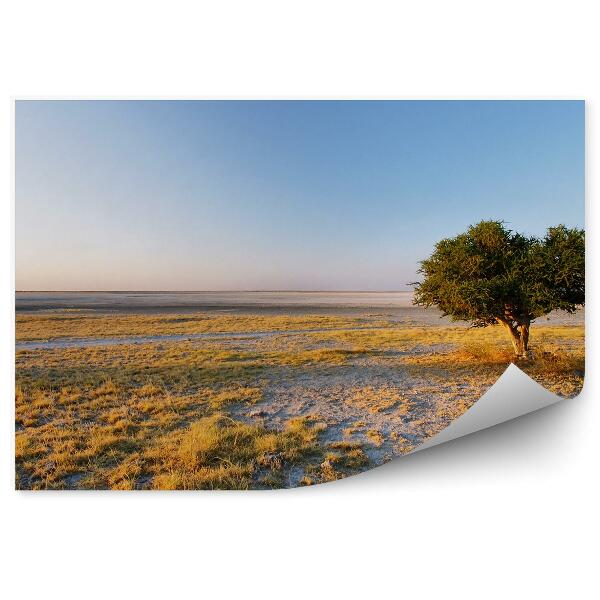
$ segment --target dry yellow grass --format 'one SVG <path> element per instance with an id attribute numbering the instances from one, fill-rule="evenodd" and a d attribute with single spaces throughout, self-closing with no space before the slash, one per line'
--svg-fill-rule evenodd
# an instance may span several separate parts
<path id="1" fill-rule="evenodd" d="M 96 387 L 83 391 L 65 387 L 57 390 L 17 390 L 17 432 L 16 439 L 17 487 L 39 489 L 71 487 L 101 489 L 127 489 L 144 488 L 167 489 L 238 489 L 287 485 L 286 474 L 292 466 L 312 461 L 318 466 L 323 459 L 317 437 L 325 425 L 305 418 L 290 419 L 281 432 L 241 422 L 216 409 L 233 404 L 255 401 L 260 398 L 260 390 L 253 388 L 201 389 L 190 395 L 174 395 L 154 384 L 146 384 L 137 388 L 122 388 L 109 380 Z"/>
<path id="2" fill-rule="evenodd" d="M 512 358 L 508 342 L 498 328 L 471 330 L 460 327 L 423 327 L 401 326 L 376 319 L 334 317 L 207 317 L 203 315 L 119 315 L 95 317 L 86 314 L 58 313 L 51 315 L 18 315 L 17 332 L 18 339 L 47 339 L 67 337 L 145 335 L 196 331 L 303 330 L 302 334 L 284 334 L 240 344 L 233 339 L 151 343 L 16 351 L 16 486 L 21 488 L 176 489 L 273 487 L 329 481 L 363 470 L 370 462 L 365 450 L 393 442 L 398 453 L 410 450 L 414 443 L 395 433 L 388 437 L 355 417 L 340 435 L 353 438 L 324 442 L 324 426 L 317 417 L 292 419 L 276 428 L 265 426 L 261 419 L 241 419 L 240 407 L 263 402 L 265 384 L 287 374 L 301 373 L 306 377 L 364 365 L 402 370 L 420 384 L 407 393 L 396 385 L 359 385 L 346 402 L 362 410 L 360 418 L 406 417 L 427 432 L 463 413 L 477 397 L 464 391 L 483 391 L 497 379 Z M 533 358 L 518 365 L 546 387 L 563 396 L 574 396 L 582 387 L 584 372 L 584 327 L 534 325 L 531 342 Z M 435 415 L 421 415 L 418 397 L 444 397 Z M 372 329 L 332 330 L 370 326 Z"/>
<path id="3" fill-rule="evenodd" d="M 220 413 L 195 421 L 186 429 L 160 439 L 143 457 L 150 462 L 148 469 L 153 474 L 152 485 L 155 489 L 248 489 L 257 484 L 265 484 L 265 475 L 269 475 L 268 485 L 285 486 L 283 467 L 285 463 L 298 463 L 303 457 L 320 456 L 317 441 L 318 429 L 305 420 L 291 420 L 282 432 L 270 432 L 261 427 L 242 423 Z M 255 477 L 262 469 L 265 473 Z"/>
<path id="4" fill-rule="evenodd" d="M 200 348 L 189 342 L 171 343 L 21 351 L 17 352 L 16 437 L 17 488 L 141 489 L 278 487 L 300 482 L 288 480 L 293 468 L 312 466 L 312 482 L 323 481 L 329 474 L 320 475 L 323 451 L 317 439 L 325 425 L 312 419 L 301 418 L 291 419 L 279 430 L 242 422 L 227 415 L 228 408 L 260 402 L 262 398 L 261 376 L 269 366 L 310 364 L 316 358 L 312 351 L 304 359 L 302 350 L 291 354 L 225 351 L 214 346 Z"/>
<path id="5" fill-rule="evenodd" d="M 210 313 L 170 314 L 118 314 L 110 315 L 61 311 L 54 313 L 38 313 L 16 314 L 16 339 L 20 341 L 33 340 L 49 340 L 61 338 L 112 337 L 200 334 L 204 333 L 280 331 L 341 328 L 348 327 L 386 327 L 391 325 L 386 321 L 375 317 L 352 318 L 348 317 L 313 315 L 299 316 L 280 315 L 270 316 L 215 315 Z"/>
<path id="6" fill-rule="evenodd" d="M 510 343 L 501 327 L 471 328 L 456 326 L 392 326 L 385 328 L 375 328 L 368 330 L 356 330 L 317 332 L 309 334 L 314 340 L 334 342 L 359 351 L 411 350 L 416 346 L 424 346 L 424 351 L 429 346 L 457 344 L 462 345 L 491 344 L 509 348 Z M 531 330 L 531 341 L 533 345 L 560 340 L 565 342 L 584 343 L 584 326 L 533 324 Z"/>
<path id="7" fill-rule="evenodd" d="M 580 337 L 572 327 L 565 331 L 553 327 L 551 332 L 543 332 L 539 339 L 531 344 L 532 358 L 515 362 L 518 367 L 547 389 L 562 397 L 574 397 L 582 390 L 585 370 L 585 356 L 583 330 Z M 508 343 L 502 339 L 493 339 L 488 341 L 468 341 L 445 352 L 412 356 L 404 359 L 404 363 L 423 373 L 436 369 L 465 381 L 470 381 L 491 374 L 496 378 L 500 376 L 510 362 L 514 359 Z"/>
<path id="8" fill-rule="evenodd" d="M 377 446 L 381 446 L 384 441 L 384 437 L 383 436 L 379 431 L 375 430 L 368 430 L 366 434 L 369 439 Z"/>
<path id="9" fill-rule="evenodd" d="M 380 413 L 393 410 L 398 414 L 406 414 L 412 409 L 412 403 L 397 389 L 391 386 L 382 386 L 378 387 L 368 386 L 356 390 L 349 399 L 349 402 L 366 408 L 369 412 Z"/>

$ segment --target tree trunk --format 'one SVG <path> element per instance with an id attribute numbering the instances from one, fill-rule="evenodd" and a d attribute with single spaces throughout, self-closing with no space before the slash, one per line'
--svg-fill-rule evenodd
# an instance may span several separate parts
<path id="1" fill-rule="evenodd" d="M 527 356 L 529 351 L 529 331 L 530 323 L 528 322 L 521 325 L 521 331 L 522 347 L 524 355 Z"/>
<path id="2" fill-rule="evenodd" d="M 500 320 L 500 323 L 506 328 L 511 340 L 516 358 L 528 358 L 529 331 L 530 323 L 526 322 L 519 324 L 515 324 L 512 322 Z"/>

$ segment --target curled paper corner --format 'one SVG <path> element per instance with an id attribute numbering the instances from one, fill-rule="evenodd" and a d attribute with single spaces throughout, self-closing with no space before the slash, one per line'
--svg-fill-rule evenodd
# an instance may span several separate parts
<path id="1" fill-rule="evenodd" d="M 536 382 L 512 362 L 490 389 L 472 406 L 462 415 L 453 421 L 443 430 L 413 450 L 411 454 L 454 439 L 465 436 L 551 405 L 563 399 L 552 393 Z"/>

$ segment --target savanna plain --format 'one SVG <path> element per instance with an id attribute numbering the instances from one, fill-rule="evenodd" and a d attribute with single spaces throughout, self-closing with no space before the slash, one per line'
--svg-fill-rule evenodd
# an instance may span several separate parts
<path id="1" fill-rule="evenodd" d="M 16 335 L 16 488 L 23 489 L 263 489 L 309 485 L 338 479 L 378 465 L 410 451 L 465 412 L 498 379 L 512 359 L 510 343 L 499 326 L 474 329 L 452 323 L 431 309 L 364 302 L 359 304 L 284 303 L 174 306 L 164 302 L 141 306 L 119 302 L 103 304 L 43 301 L 32 305 L 26 293 L 17 298 Z M 567 318 L 551 316 L 532 324 L 530 358 L 517 365 L 542 386 L 563 397 L 578 395 L 584 376 L 584 329 L 582 312 Z"/>

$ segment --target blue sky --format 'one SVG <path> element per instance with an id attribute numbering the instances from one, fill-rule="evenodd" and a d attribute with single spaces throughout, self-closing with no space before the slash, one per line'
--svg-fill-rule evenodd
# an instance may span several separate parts
<path id="1" fill-rule="evenodd" d="M 575 101 L 472 102 L 396 101 L 18 101 L 16 111 L 16 288 L 24 290 L 249 290 L 259 289 L 322 290 L 404 290 L 415 278 L 419 260 L 427 256 L 438 239 L 454 235 L 481 219 L 502 219 L 513 229 L 540 236 L 550 225 L 584 226 L 584 103 Z"/>

